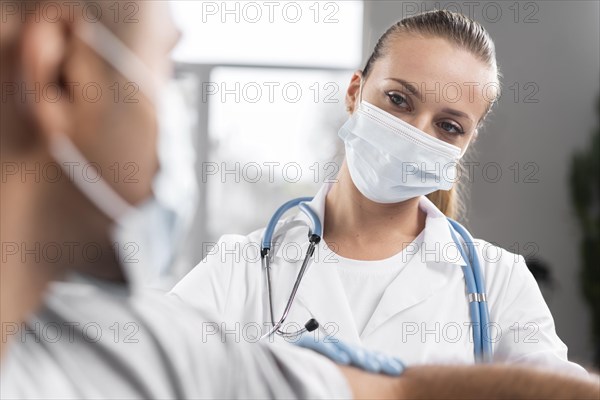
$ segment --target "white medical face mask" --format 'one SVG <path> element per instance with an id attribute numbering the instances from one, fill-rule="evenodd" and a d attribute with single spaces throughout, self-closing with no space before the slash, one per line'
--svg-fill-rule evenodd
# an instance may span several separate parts
<path id="1" fill-rule="evenodd" d="M 106 215 L 115 222 L 111 234 L 117 254 L 132 289 L 142 286 L 159 287 L 168 275 L 178 247 L 183 241 L 195 211 L 198 198 L 195 170 L 195 155 L 191 137 L 192 124 L 183 101 L 174 83 L 166 84 L 153 74 L 149 68 L 109 30 L 103 24 L 98 23 L 77 32 L 78 36 L 126 78 L 139 85 L 139 89 L 155 106 L 158 125 L 157 151 L 160 168 L 152 183 L 153 196 L 138 207 L 130 205 L 102 179 L 94 182 L 83 179 L 83 169 L 90 164 L 67 136 L 61 133 L 54 136 L 49 146 L 52 156 L 65 169 L 75 167 L 67 174 L 82 193 Z"/>
<path id="2" fill-rule="evenodd" d="M 357 109 L 339 131 L 339 136 L 345 143 L 347 165 L 354 184 L 365 197 L 377 203 L 396 203 L 440 190 L 450 190 L 457 179 L 457 162 L 461 155 L 461 149 L 431 136 L 400 119 L 363 100 Z"/>

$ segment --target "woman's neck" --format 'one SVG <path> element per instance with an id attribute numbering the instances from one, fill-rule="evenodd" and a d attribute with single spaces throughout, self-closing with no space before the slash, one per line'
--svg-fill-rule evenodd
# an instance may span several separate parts
<path id="1" fill-rule="evenodd" d="M 408 244 L 412 242 L 425 227 L 426 214 L 419 207 L 419 198 L 413 198 L 400 203 L 382 204 L 371 201 L 362 195 L 352 181 L 345 162 L 338 176 L 338 180 L 331 189 L 326 198 L 325 207 L 325 226 L 324 239 L 330 248 L 338 254 L 345 257 L 362 260 L 374 260 L 387 258 L 402 251 Z"/>

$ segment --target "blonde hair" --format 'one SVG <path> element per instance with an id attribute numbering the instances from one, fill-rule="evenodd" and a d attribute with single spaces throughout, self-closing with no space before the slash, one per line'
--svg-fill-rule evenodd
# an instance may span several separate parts
<path id="1" fill-rule="evenodd" d="M 491 70 L 496 71 L 497 80 L 501 81 L 497 66 L 495 48 L 493 41 L 483 26 L 462 14 L 444 10 L 433 10 L 402 19 L 390 27 L 379 39 L 363 70 L 363 79 L 366 80 L 372 69 L 373 63 L 385 55 L 392 39 L 402 34 L 415 34 L 428 37 L 436 37 L 443 38 L 463 49 L 470 52 L 488 66 Z M 450 191 L 436 191 L 427 196 L 447 217 L 456 218 L 463 214 L 465 207 L 463 195 L 466 188 L 459 180 Z M 484 119 L 490 113 L 494 100 L 489 105 L 484 115 L 477 124 L 479 129 Z"/>

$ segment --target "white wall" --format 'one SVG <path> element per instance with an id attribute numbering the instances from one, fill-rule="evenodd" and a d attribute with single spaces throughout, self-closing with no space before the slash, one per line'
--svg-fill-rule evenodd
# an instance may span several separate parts
<path id="1" fill-rule="evenodd" d="M 441 2 L 365 1 L 365 59 L 379 36 L 388 26 L 420 7 L 429 10 L 436 6 L 469 14 L 484 25 L 495 41 L 500 68 L 503 75 L 504 95 L 476 145 L 477 153 L 476 160 L 482 164 L 475 171 L 471 192 L 468 226 L 476 236 L 525 255 L 536 251 L 538 257 L 549 263 L 559 287 L 545 295 L 556 321 L 558 334 L 570 348 L 569 354 L 572 359 L 587 362 L 591 359 L 589 314 L 579 292 L 579 234 L 569 201 L 568 175 L 571 153 L 587 145 L 592 130 L 598 123 L 595 106 L 600 90 L 599 33 L 599 1 L 544 1 L 519 3 L 519 15 L 515 14 L 515 2 L 491 2 L 485 1 Z M 494 165 L 499 165 L 502 176 L 497 183 L 483 177 L 483 166 L 488 165 L 489 178 L 493 178 Z M 514 163 L 519 163 L 520 174 L 515 184 Z M 526 183 L 525 178 L 530 172 L 538 183 Z M 537 103 L 525 102 L 527 95 Z M 496 10 L 501 10 L 502 14 L 498 19 Z"/>

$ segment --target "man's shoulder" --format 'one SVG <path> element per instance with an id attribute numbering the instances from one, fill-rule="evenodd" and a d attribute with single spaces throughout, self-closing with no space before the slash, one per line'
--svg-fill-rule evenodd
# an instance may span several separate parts
<path id="1" fill-rule="evenodd" d="M 222 373 L 226 370 L 215 365 L 204 367 L 200 360 L 221 360 L 224 365 L 229 357 L 228 346 L 212 333 L 214 329 L 209 317 L 159 292 L 140 290 L 130 291 L 125 285 L 106 283 L 94 284 L 81 279 L 75 282 L 58 282 L 51 284 L 42 307 L 10 337 L 7 371 L 3 371 L 3 383 L 8 385 L 2 392 L 22 397 L 24 388 L 19 383 L 30 381 L 32 368 L 39 374 L 54 378 L 39 381 L 38 392 L 28 393 L 34 397 L 45 396 L 51 392 L 62 398 L 77 397 L 111 397 L 111 393 L 123 397 L 178 397 L 182 395 L 223 395 L 215 383 L 229 378 Z M 194 376 L 202 376 L 203 383 L 200 387 Z"/>

